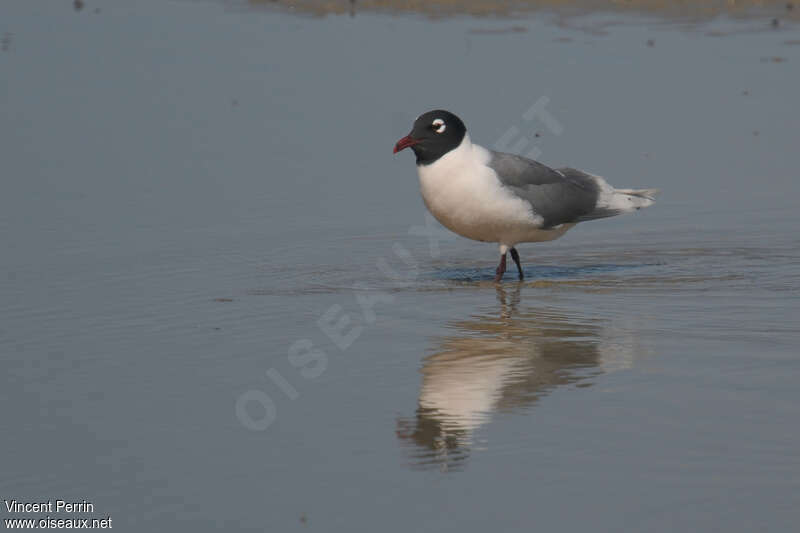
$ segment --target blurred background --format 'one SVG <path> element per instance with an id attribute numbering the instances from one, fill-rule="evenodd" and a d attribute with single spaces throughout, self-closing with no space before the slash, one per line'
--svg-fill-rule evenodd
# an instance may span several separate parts
<path id="1" fill-rule="evenodd" d="M 85 518 L 110 518 L 121 531 L 409 531 L 557 530 L 562 531 L 793 531 L 800 516 L 800 336 L 797 325 L 800 277 L 797 150 L 800 137 L 800 5 L 783 2 L 374 2 L 4 0 L 0 7 L 0 397 L 2 403 L 0 493 L 8 501 L 89 500 L 96 508 Z M 476 143 L 599 174 L 618 187 L 662 189 L 657 204 L 636 214 L 582 224 L 556 242 L 519 246 L 527 281 L 492 283 L 497 248 L 453 236 L 425 214 L 412 155 L 391 151 L 419 114 L 439 107 L 460 115 Z M 0 508 L 0 519 L 45 518 Z"/>

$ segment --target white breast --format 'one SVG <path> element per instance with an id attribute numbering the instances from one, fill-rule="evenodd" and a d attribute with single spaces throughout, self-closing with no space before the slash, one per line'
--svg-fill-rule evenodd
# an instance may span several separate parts
<path id="1" fill-rule="evenodd" d="M 492 169 L 487 166 L 491 156 L 485 148 L 472 143 L 466 134 L 460 145 L 430 165 L 418 166 L 422 197 L 427 207 L 438 221 L 452 231 L 470 239 L 489 242 L 496 242 L 510 246 L 520 242 L 547 240 L 560 236 L 565 230 L 540 230 L 544 219 L 533 212 L 531 205 L 502 186 Z"/>

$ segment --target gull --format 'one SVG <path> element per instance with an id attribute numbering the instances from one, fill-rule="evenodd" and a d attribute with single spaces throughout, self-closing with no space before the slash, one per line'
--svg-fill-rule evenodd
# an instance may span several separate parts
<path id="1" fill-rule="evenodd" d="M 441 224 L 458 235 L 477 241 L 499 243 L 500 261 L 495 272 L 495 282 L 501 281 L 506 269 L 506 254 L 510 252 L 521 280 L 525 278 L 516 246 L 520 243 L 549 241 L 559 238 L 578 223 L 632 212 L 653 204 L 657 189 L 616 189 L 601 177 L 573 168 L 551 168 L 539 162 L 517 155 L 493 151 L 472 142 L 463 121 L 453 113 L 443 110 L 432 110 L 417 118 L 410 133 L 395 144 L 394 154 L 411 147 L 415 155 L 422 197 L 427 208 Z"/>

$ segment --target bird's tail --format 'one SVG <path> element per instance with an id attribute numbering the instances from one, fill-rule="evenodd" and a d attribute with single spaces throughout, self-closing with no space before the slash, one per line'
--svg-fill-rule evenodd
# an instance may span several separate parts
<path id="1" fill-rule="evenodd" d="M 615 193 L 623 197 L 622 202 L 627 203 L 634 209 L 638 209 L 652 205 L 655 201 L 656 195 L 660 192 L 659 189 L 616 189 Z"/>
<path id="2" fill-rule="evenodd" d="M 602 184 L 603 188 L 596 208 L 591 212 L 579 218 L 578 221 L 585 221 L 609 217 L 638 210 L 651 205 L 655 202 L 655 196 L 659 193 L 659 189 L 615 189 L 603 181 Z"/>

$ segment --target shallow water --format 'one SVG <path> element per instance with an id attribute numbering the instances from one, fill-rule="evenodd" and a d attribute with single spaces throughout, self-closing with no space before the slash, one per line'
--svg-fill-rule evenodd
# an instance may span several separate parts
<path id="1" fill-rule="evenodd" d="M 0 492 L 3 498 L 88 500 L 121 531 L 300 530 L 351 531 L 484 530 L 789 531 L 800 517 L 800 377 L 798 171 L 800 34 L 790 20 L 773 29 L 766 15 L 695 22 L 627 13 L 569 18 L 428 18 L 384 13 L 315 18 L 235 2 L 88 2 L 77 12 L 70 3 L 13 1 L 0 6 L 0 150 L 3 166 L 0 206 L 0 335 L 2 424 Z M 411 155 L 390 153 L 417 113 L 444 106 L 463 116 L 476 143 L 528 153 L 535 148 L 541 161 L 599 173 L 619 187 L 657 187 L 663 191 L 656 205 L 634 215 L 581 224 L 556 242 L 519 246 L 527 280 L 492 283 L 497 248 L 452 236 L 424 215 Z M 555 121 L 525 120 L 524 112 L 539 102 Z"/>

